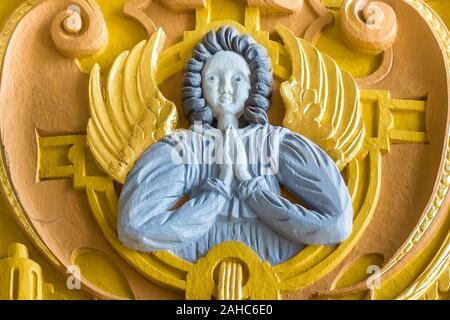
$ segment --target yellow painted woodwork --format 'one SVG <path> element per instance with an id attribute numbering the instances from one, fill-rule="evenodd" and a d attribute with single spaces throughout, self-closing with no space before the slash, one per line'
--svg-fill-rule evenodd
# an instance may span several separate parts
<path id="1" fill-rule="evenodd" d="M 28 255 L 33 257 L 32 260 L 37 263 L 38 263 L 41 269 L 43 278 L 46 282 L 43 285 L 44 299 L 59 299 L 61 295 L 68 299 L 84 300 L 89 298 L 88 295 L 79 290 L 69 290 L 66 286 L 66 280 L 52 267 L 33 249 L 32 244 L 25 236 L 23 230 L 18 227 L 17 222 L 13 217 L 8 210 L 11 210 L 4 197 L 0 194 L 0 264 L 3 259 L 8 257 L 9 253 L 16 242 L 26 245 L 30 250 L 28 250 Z M 5 293 L 0 289 L 0 295 L 6 295 L 10 297 L 9 291 Z M 53 292 L 56 291 L 54 298 L 53 296 Z M 9 271 L 7 271 L 9 276 Z"/>
<path id="2" fill-rule="evenodd" d="M 373 273 L 371 267 L 375 266 L 381 268 L 384 262 L 384 258 L 378 254 L 367 254 L 357 258 L 345 267 L 338 275 L 335 281 L 332 285 L 332 289 L 336 289 L 343 288 L 353 285 L 361 281 L 367 281 L 369 275 Z M 370 293 L 368 288 L 368 290 L 356 294 L 352 296 L 351 295 L 344 298 L 345 299 L 366 299 Z"/>
<path id="3" fill-rule="evenodd" d="M 112 65 L 119 54 L 134 47 L 139 42 L 147 38 L 147 34 L 144 28 L 127 17 L 123 13 L 124 0 L 96 0 L 101 9 L 108 28 L 109 39 L 108 46 L 102 51 L 90 57 L 84 58 L 79 60 L 80 67 L 85 73 L 89 74 L 95 64 L 98 64 L 102 70 L 108 70 Z"/>
<path id="4" fill-rule="evenodd" d="M 340 8 L 342 4 L 343 0 L 321 0 L 321 3 L 325 5 L 328 8 Z"/>
<path id="5" fill-rule="evenodd" d="M 111 173 L 109 159 L 102 161 L 100 156 L 94 157 L 88 147 L 89 135 L 74 135 L 47 137 L 36 136 L 39 150 L 38 179 L 72 178 L 75 189 L 85 190 L 94 216 L 106 238 L 119 254 L 148 278 L 162 285 L 186 292 L 186 297 L 192 299 L 220 298 L 220 265 L 235 258 L 242 267 L 243 298 L 278 298 L 291 291 L 301 289 L 321 277 L 339 263 L 363 233 L 374 211 L 380 187 L 381 154 L 389 151 L 390 145 L 396 143 L 427 143 L 426 112 L 426 101 L 391 99 L 387 90 L 361 90 L 358 108 L 366 131 L 358 151 L 347 158 L 345 170 L 355 212 L 354 231 L 351 237 L 338 247 L 320 247 L 310 246 L 289 261 L 277 266 L 262 263 L 253 251 L 241 243 L 225 242 L 215 247 L 194 265 L 165 252 L 147 254 L 139 253 L 124 247 L 116 237 L 117 196 L 112 179 L 96 166 L 96 158 L 104 170 L 117 180 L 122 182 L 126 172 L 119 175 Z M 229 4 L 224 1 L 209 1 L 207 8 L 197 10 L 196 29 L 185 33 L 183 41 L 165 50 L 158 56 L 157 48 L 161 49 L 161 33 L 155 33 L 153 39 L 157 44 L 151 48 L 152 41 L 138 43 L 146 37 L 144 29 L 116 12 L 122 12 L 123 0 L 97 0 L 105 16 L 110 37 L 107 49 L 93 56 L 79 61 L 82 70 L 88 74 L 97 62 L 100 66 L 93 69 L 91 81 L 97 81 L 91 87 L 97 91 L 95 97 L 101 119 L 110 114 L 111 99 L 120 99 L 117 94 L 122 85 L 119 81 L 110 81 L 110 87 L 115 87 L 104 97 L 101 92 L 100 69 L 107 71 L 115 60 L 109 79 L 125 77 L 121 71 L 127 57 L 123 50 L 143 50 L 145 45 L 154 55 L 149 57 L 152 67 L 151 92 L 153 96 L 159 95 L 156 85 L 183 71 L 184 61 L 190 54 L 192 47 L 207 31 L 229 22 L 241 31 L 250 33 L 267 48 L 274 64 L 275 77 L 284 81 L 290 79 L 292 70 L 288 53 L 283 45 L 269 39 L 268 33 L 259 29 L 259 9 L 243 8 L 243 1 Z M 381 65 L 382 55 L 367 55 L 356 53 L 345 45 L 339 32 L 339 23 L 335 24 L 323 32 L 317 43 L 319 51 L 328 54 L 339 66 L 353 77 L 368 76 Z M 0 275 L 14 268 L 37 273 L 37 286 L 12 291 L 0 281 L 0 298 L 43 298 L 58 297 L 51 286 L 43 282 L 41 267 L 27 258 L 26 247 L 13 244 L 8 257 L 0 255 Z M 103 289 L 125 298 L 134 297 L 108 257 L 99 258 L 99 254 L 88 251 L 80 251 L 74 255 L 74 261 L 81 266 L 85 277 Z M 448 223 L 443 225 L 440 236 L 434 239 L 419 257 L 396 277 L 383 283 L 383 288 L 375 292 L 374 298 L 395 298 L 395 294 L 409 285 L 418 270 L 424 269 L 441 244 L 448 250 Z M 382 261 L 378 256 L 363 257 L 342 272 L 335 285 L 337 289 L 363 280 L 362 271 L 369 263 Z M 441 279 L 426 292 L 426 296 L 405 292 L 404 298 L 448 298 L 449 276 L 448 262 L 435 261 L 438 266 L 446 266 L 447 270 L 425 270 L 430 273 L 442 272 Z M 448 0 L 427 0 L 429 4 L 441 13 L 445 22 L 450 23 Z M 23 235 L 15 229 L 0 233 L 0 251 L 17 237 L 22 242 Z M 0 22 L 4 19 L 21 0 L 0 1 Z M 0 198 L 0 231 L 6 218 L 6 201 Z M 341 0 L 321 0 L 325 5 L 338 9 Z M 121 149 L 101 143 L 110 155 L 117 155 Z M 112 122 L 112 132 L 118 132 L 120 123 Z M 104 282 L 104 275 L 112 275 L 114 282 Z M 66 298 L 80 298 L 81 294 L 69 293 Z M 129 122 L 121 122 L 130 134 Z M 101 139 L 95 137 L 89 145 L 97 144 Z M 334 10 L 335 19 L 339 19 L 338 10 Z M 220 10 L 226 4 L 229 10 Z M 440 258 L 446 254 L 441 250 Z M 359 299 L 364 296 L 357 292 Z M 424 278 L 418 279 L 426 284 Z"/>
<path id="6" fill-rule="evenodd" d="M 25 234 L 24 230 L 19 227 L 17 222 L 11 213 L 12 209 L 2 189 L 0 196 L 0 264 L 8 258 L 8 252 L 13 250 L 13 248 L 18 246 L 23 248 L 21 244 L 26 244 L 27 248 L 19 250 L 23 252 L 28 248 L 27 252 L 31 256 L 33 261 L 40 265 L 42 278 L 49 282 L 44 282 L 42 286 L 42 294 L 44 299 L 54 299 L 56 300 L 64 298 L 82 300 L 90 298 L 86 293 L 79 291 L 72 291 L 67 289 L 65 281 L 57 271 L 46 261 L 33 249 L 33 244 Z M 8 19 L 13 13 L 25 0 L 8 0 L 6 1 L 0 1 L 0 28 L 4 27 Z M 0 296 L 7 295 L 10 299 L 9 293 L 4 293 L 0 288 Z M 21 292 L 22 297 L 28 292 Z"/>
<path id="7" fill-rule="evenodd" d="M 306 47 L 309 53 L 303 55 L 302 67 L 311 67 L 316 63 L 316 68 L 332 67 L 334 71 L 323 76 L 329 82 L 329 86 L 316 89 L 322 94 L 311 92 L 313 101 L 318 95 L 321 99 L 327 90 L 339 92 L 341 85 L 348 90 L 353 90 L 345 104 L 348 108 L 348 101 L 353 101 L 352 108 L 346 111 L 344 107 L 342 113 L 354 121 L 354 125 L 341 129 L 341 133 L 346 133 L 345 143 L 356 137 L 356 143 L 342 163 L 342 167 L 348 162 L 348 183 L 355 209 L 354 230 L 351 237 L 338 247 L 332 248 L 310 246 L 289 261 L 274 267 L 269 266 L 265 269 L 275 280 L 272 290 L 278 294 L 300 289 L 318 279 L 339 262 L 358 240 L 370 220 L 377 202 L 380 185 L 380 154 L 388 151 L 391 142 L 426 142 L 426 133 L 424 125 L 425 102 L 421 101 L 391 100 L 387 91 L 363 91 L 359 100 L 359 92 L 350 75 L 338 72 L 339 68 L 329 58 L 321 65 L 307 59 L 315 55 L 322 59 L 320 53 L 310 45 L 297 39 L 285 29 L 279 30 L 291 57 L 297 57 L 296 62 L 301 61 L 299 54 Z M 117 199 L 112 182 L 109 178 L 99 176 L 89 177 L 83 169 L 86 165 L 86 150 L 83 136 L 39 137 L 40 154 L 45 155 L 46 149 L 54 151 L 55 164 L 49 167 L 41 167 L 49 161 L 40 161 L 40 178 L 46 179 L 50 178 L 73 177 L 75 187 L 85 189 L 94 214 L 106 237 L 118 252 L 152 280 L 174 288 L 186 291 L 186 297 L 195 298 L 217 296 L 215 285 L 206 290 L 201 284 L 190 284 L 189 280 L 198 272 L 198 268 L 215 256 L 211 254 L 202 263 L 190 264 L 168 253 L 160 253 L 143 254 L 125 248 L 117 239 L 115 223 L 117 215 Z M 216 27 L 210 11 L 206 8 L 197 10 L 197 30 L 185 33 L 185 41 L 163 51 L 158 64 L 157 83 L 163 81 L 175 73 L 182 71 L 183 58 L 176 63 L 168 63 L 169 57 L 175 54 L 187 57 L 193 45 L 209 30 Z M 268 39 L 266 33 L 259 31 L 258 22 L 259 12 L 246 8 L 245 26 L 228 21 L 242 31 L 253 30 L 254 36 L 267 45 L 268 50 L 273 57 L 275 74 L 283 80 L 288 80 L 288 72 L 292 67 L 285 64 L 289 61 L 288 54 L 281 45 Z M 119 75 L 127 54 L 121 54 L 112 69 L 107 87 L 111 95 L 122 90 L 113 87 L 118 81 L 110 81 Z M 94 68 L 91 78 L 91 89 L 95 78 L 97 94 L 91 94 L 91 106 L 102 103 L 98 68 Z M 56 164 L 64 158 L 53 149 L 56 145 L 68 151 L 70 166 Z M 295 86 L 301 77 L 306 75 L 293 72 L 290 82 L 283 85 L 287 88 Z M 225 246 L 220 245 L 213 249 L 219 256 L 224 248 L 233 247 L 232 241 Z M 331 101 L 329 109 L 324 109 L 315 116 L 333 118 L 326 112 L 334 106 Z M 254 253 L 247 249 L 244 261 L 254 259 Z M 160 266 L 162 262 L 175 267 L 168 269 Z M 301 132 L 306 135 L 314 129 L 309 127 Z M 366 138 L 363 123 L 370 129 Z M 112 176 L 107 165 L 103 163 L 104 170 Z M 117 127 L 103 128 L 104 132 L 109 132 Z M 285 99 L 288 108 L 293 104 L 289 99 Z M 312 78 L 308 83 L 322 80 Z M 335 99 L 339 101 L 339 93 L 335 93 Z M 102 141 L 94 137 L 93 142 Z M 297 108 L 291 113 L 296 116 Z M 94 97 L 100 100 L 93 103 Z M 305 99 L 311 98 L 305 93 Z M 300 64 L 294 66 L 299 70 Z M 212 266 L 218 262 L 210 262 Z M 225 21 L 218 21 L 221 25 Z M 279 59 L 282 54 L 285 58 Z"/>
<path id="8" fill-rule="evenodd" d="M 0 259 L 0 300 L 40 300 L 44 299 L 51 300 L 64 300 L 63 296 L 54 292 L 53 285 L 44 282 L 40 265 L 29 259 L 27 246 L 17 243 L 12 243 L 8 249 L 8 257 Z"/>
<path id="9" fill-rule="evenodd" d="M 450 24 L 450 2 L 447 0 L 425 0 L 426 3 L 439 14 L 439 17 L 443 19 L 444 22 L 449 28 Z"/>
<path id="10" fill-rule="evenodd" d="M 432 240 L 428 242 L 425 248 L 408 263 L 402 270 L 397 273 L 395 277 L 386 278 L 381 275 L 382 285 L 382 289 L 374 291 L 374 298 L 383 300 L 388 299 L 439 299 L 439 294 L 444 298 L 447 291 L 447 300 L 449 284 L 447 276 L 450 272 L 449 264 L 450 260 L 449 248 L 450 240 L 450 219 L 446 219 L 448 220 L 437 230 L 436 235 Z M 437 282 L 431 282 L 433 273 L 441 274 Z M 418 275 L 418 269 L 425 272 Z"/>
<path id="11" fill-rule="evenodd" d="M 232 25 L 241 32 L 252 35 L 260 44 L 267 48 L 273 63 L 274 76 L 285 79 L 290 75 L 290 65 L 284 47 L 279 43 L 269 39 L 269 33 L 265 31 L 260 30 L 260 17 L 261 13 L 258 9 L 246 7 L 244 2 L 238 1 L 236 3 L 240 8 L 240 12 L 234 10 L 228 14 L 228 19 L 214 20 L 212 14 L 215 9 L 221 10 L 220 3 L 215 0 L 210 0 L 210 6 L 196 10 L 196 26 L 194 31 L 185 31 L 183 41 L 168 48 L 161 53 L 158 63 L 158 68 L 157 81 L 159 85 L 166 80 L 178 73 L 184 71 L 185 61 L 191 56 L 193 48 L 208 31 L 216 29 L 225 24 Z M 242 13 L 244 13 L 244 24 L 240 23 L 242 20 Z"/>
<path id="12" fill-rule="evenodd" d="M 186 298 L 189 299 L 202 300 L 220 297 L 220 289 L 222 289 L 220 277 L 220 268 L 225 261 L 236 261 L 243 266 L 242 275 L 243 282 L 242 299 L 276 299 L 280 296 L 278 292 L 279 286 L 279 281 L 277 276 L 273 271 L 267 262 L 262 262 L 254 251 L 240 242 L 232 241 L 226 241 L 214 247 L 207 253 L 205 257 L 199 259 L 194 265 L 192 271 L 188 273 L 186 280 Z M 218 275 L 214 275 L 217 271 Z"/>
<path id="13" fill-rule="evenodd" d="M 316 143 L 334 159 L 340 170 L 360 151 L 365 135 L 365 129 L 361 114 L 360 95 L 359 89 L 354 80 L 349 74 L 342 72 L 335 62 L 328 56 L 322 54 L 308 42 L 298 38 L 285 27 L 279 26 L 277 30 L 287 48 L 292 65 L 292 73 L 290 79 L 280 84 L 280 89 L 286 111 L 283 126 L 307 137 Z"/>
<path id="14" fill-rule="evenodd" d="M 242 264 L 238 261 L 234 260 L 229 260 L 220 263 L 218 277 L 218 283 L 217 287 L 218 293 L 218 300 L 243 300 L 243 268 Z"/>
<path id="15" fill-rule="evenodd" d="M 9 16 L 24 0 L 10 0 L 6 1 L 2 1 L 0 4 L 0 23 L 2 24 L 6 21 Z"/>
<path id="16" fill-rule="evenodd" d="M 124 299 L 134 299 L 134 296 L 126 279 L 112 259 L 100 251 L 88 248 L 81 248 L 74 251 L 72 258 L 73 264 L 79 267 L 82 277 L 89 281 L 97 287 L 105 291 L 113 294 Z"/>
<path id="17" fill-rule="evenodd" d="M 150 145 L 172 132 L 178 124 L 178 114 L 174 103 L 166 99 L 158 89 L 156 81 L 156 71 L 158 56 L 164 44 L 165 35 L 161 28 L 147 41 L 142 41 L 129 52 L 123 52 L 115 61 L 108 76 L 106 87 L 106 94 L 104 98 L 101 81 L 100 68 L 97 64 L 92 70 L 89 86 L 89 95 L 91 115 L 87 130 L 87 142 L 97 161 L 106 173 L 119 182 L 123 183 L 127 174 L 132 168 L 135 162 Z"/>
<path id="18" fill-rule="evenodd" d="M 332 10 L 334 17 L 334 24 L 325 29 L 321 34 L 317 42 L 317 48 L 322 52 L 328 55 L 335 60 L 338 65 L 345 71 L 349 73 L 356 78 L 361 78 L 369 75 L 376 71 L 381 66 L 383 58 L 383 53 L 371 54 L 357 52 L 351 49 L 345 42 L 341 31 L 340 22 L 341 18 L 339 12 L 339 7 L 335 7 L 337 8 Z"/>
<path id="19" fill-rule="evenodd" d="M 316 280 L 337 264 L 359 238 L 369 222 L 377 202 L 380 185 L 380 154 L 388 151 L 391 142 L 411 142 L 423 143 L 427 140 L 412 140 L 408 138 L 424 128 L 423 122 L 425 109 L 425 101 L 391 100 L 387 91 L 362 91 L 361 96 L 362 112 L 365 125 L 370 129 L 359 154 L 348 165 L 348 186 L 353 200 L 355 216 L 352 236 L 338 247 L 310 246 L 285 263 L 267 268 L 280 282 L 275 289 L 281 292 L 287 292 L 301 288 Z M 39 151 L 39 179 L 73 178 L 75 188 L 86 191 L 95 217 L 107 239 L 120 254 L 148 277 L 155 281 L 179 290 L 186 290 L 186 296 L 192 296 L 186 287 L 186 276 L 196 271 L 198 264 L 191 264 L 169 253 L 140 253 L 124 247 L 117 238 L 116 227 L 118 196 L 115 191 L 112 179 L 104 175 L 101 170 L 88 166 L 94 161 L 86 144 L 86 137 L 82 135 L 46 137 L 37 136 Z M 411 131 L 402 131 L 406 140 L 402 141 L 402 136 L 397 136 L 395 141 L 391 141 L 391 133 L 397 131 L 393 120 L 398 118 L 397 124 L 401 126 L 403 121 L 402 114 L 396 117 L 393 112 L 400 109 L 414 109 L 410 106 L 420 105 L 418 120 L 411 121 L 407 118 Z M 175 268 L 163 268 L 162 264 L 169 264 Z M 249 256 L 255 255 L 250 248 L 245 251 L 253 253 Z M 220 252 L 221 245 L 216 250 Z M 378 124 L 375 129 L 373 124 Z"/>

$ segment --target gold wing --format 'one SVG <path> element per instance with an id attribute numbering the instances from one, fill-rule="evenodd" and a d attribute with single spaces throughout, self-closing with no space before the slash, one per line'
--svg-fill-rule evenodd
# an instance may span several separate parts
<path id="1" fill-rule="evenodd" d="M 361 147 L 365 136 L 365 129 L 361 114 L 360 93 L 356 83 L 350 75 L 339 68 L 332 58 L 319 52 L 315 47 L 305 40 L 297 38 L 290 30 L 280 25 L 277 30 L 284 43 L 292 63 L 292 76 L 280 85 L 280 90 L 286 109 L 286 114 L 282 125 L 307 137 L 316 143 L 333 158 L 341 170 L 357 153 Z"/>
<path id="2" fill-rule="evenodd" d="M 123 183 L 126 176 L 142 153 L 152 144 L 174 130 L 177 124 L 178 116 L 175 104 L 164 97 L 157 87 L 156 76 L 158 56 L 163 46 L 165 39 L 165 33 L 159 28 L 148 41 L 143 41 L 138 44 L 129 52 L 124 52 L 117 57 L 107 77 L 104 97 L 102 87 L 100 69 L 99 65 L 95 65 L 91 72 L 89 87 L 90 110 L 91 114 L 87 130 L 87 142 L 95 158 L 106 173 L 116 181 Z"/>

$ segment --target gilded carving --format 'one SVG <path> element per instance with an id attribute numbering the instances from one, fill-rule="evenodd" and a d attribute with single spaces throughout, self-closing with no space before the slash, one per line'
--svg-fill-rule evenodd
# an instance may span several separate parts
<path id="1" fill-rule="evenodd" d="M 8 250 L 8 257 L 0 259 L 0 300 L 64 300 L 64 297 L 54 291 L 53 285 L 44 282 L 41 267 L 35 262 L 29 258 L 27 247 L 21 244 L 14 243 L 9 245 Z"/>
<path id="2" fill-rule="evenodd" d="M 339 167 L 343 168 L 359 151 L 365 137 L 365 128 L 362 120 L 359 90 L 353 78 L 346 73 L 341 71 L 334 61 L 330 57 L 323 55 L 306 41 L 297 38 L 285 28 L 279 28 L 280 35 L 287 47 L 292 64 L 293 71 L 290 79 L 280 85 L 280 89 L 287 111 L 283 123 L 287 127 L 305 135 L 317 143 L 332 156 Z"/>
<path id="3" fill-rule="evenodd" d="M 87 136 L 87 141 L 96 159 L 104 170 L 116 180 L 123 183 L 125 177 L 144 150 L 148 148 L 151 144 L 173 131 L 177 124 L 178 115 L 175 105 L 164 97 L 157 87 L 156 78 L 156 72 L 158 55 L 164 43 L 164 33 L 160 28 L 148 42 L 142 42 L 129 52 L 122 53 L 114 63 L 108 76 L 106 100 L 103 96 L 100 80 L 100 69 L 98 65 L 94 66 L 90 80 L 90 89 L 89 93 L 92 117 L 88 125 Z"/>

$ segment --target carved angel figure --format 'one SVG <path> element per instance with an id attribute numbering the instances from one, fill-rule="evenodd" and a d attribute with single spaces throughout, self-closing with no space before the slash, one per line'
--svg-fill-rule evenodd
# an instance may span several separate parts
<path id="1" fill-rule="evenodd" d="M 285 30 L 279 32 L 285 42 L 291 41 L 291 56 L 295 49 L 302 60 L 295 63 L 292 77 L 281 86 L 284 100 L 292 107 L 286 115 L 284 127 L 270 126 L 267 114 L 271 101 L 273 76 L 271 62 L 266 50 L 251 37 L 229 26 L 208 32 L 194 49 L 192 57 L 187 61 L 183 87 L 183 105 L 191 125 L 188 129 L 182 129 L 171 132 L 177 114 L 174 105 L 162 96 L 145 76 L 156 64 L 156 58 L 149 53 L 146 59 L 145 51 L 156 50 L 159 33 L 146 44 L 117 60 L 108 80 L 109 86 L 120 83 L 120 90 L 108 90 L 106 102 L 102 99 L 98 71 L 91 76 L 91 105 L 93 116 L 88 128 L 89 145 L 102 166 L 114 179 L 124 183 L 119 202 L 118 236 L 124 245 L 135 250 L 147 252 L 167 250 L 188 261 L 195 262 L 216 245 L 229 240 L 240 241 L 252 248 L 261 258 L 274 265 L 286 261 L 309 244 L 336 245 L 348 237 L 352 228 L 352 201 L 338 167 L 349 161 L 360 147 L 364 130 L 358 111 L 359 99 L 355 84 L 350 109 L 344 91 L 348 83 L 335 65 Z M 287 128 L 307 124 L 317 129 L 309 135 L 315 142 Z M 298 199 L 300 203 L 293 203 L 279 194 L 281 184 Z M 129 89 L 126 78 L 134 75 L 143 82 Z M 165 117 L 167 127 L 157 128 L 158 117 Z M 332 88 L 328 82 L 330 72 L 339 84 Z M 116 146 L 97 141 L 109 141 L 115 133 Z M 108 116 L 109 126 L 104 124 L 101 114 Z M 357 138 L 351 142 L 348 137 L 350 130 Z M 114 119 L 120 112 L 122 124 Z M 178 205 L 183 196 L 188 200 Z"/>

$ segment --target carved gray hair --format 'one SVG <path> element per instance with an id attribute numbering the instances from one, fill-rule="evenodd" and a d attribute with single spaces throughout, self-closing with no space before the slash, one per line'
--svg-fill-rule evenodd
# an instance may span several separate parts
<path id="1" fill-rule="evenodd" d="M 243 57 L 249 65 L 251 73 L 251 86 L 249 97 L 245 102 L 243 118 L 249 123 L 267 124 L 268 120 L 267 111 L 270 106 L 270 100 L 272 92 L 272 85 L 273 79 L 271 62 L 265 49 L 260 45 L 251 37 L 245 34 L 241 34 L 234 28 L 230 26 L 223 26 L 216 31 L 211 31 L 207 33 L 199 44 L 194 47 L 192 58 L 188 59 L 183 84 L 182 98 L 184 107 L 189 119 L 190 123 L 197 121 L 204 123 L 212 124 L 214 120 L 213 112 L 211 107 L 207 105 L 202 93 L 202 80 L 201 73 L 206 61 L 216 53 L 223 50 L 235 52 Z"/>

